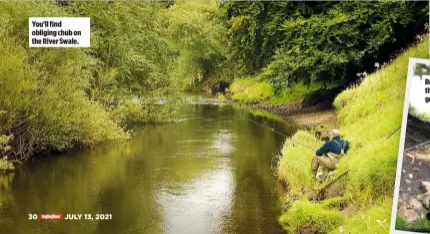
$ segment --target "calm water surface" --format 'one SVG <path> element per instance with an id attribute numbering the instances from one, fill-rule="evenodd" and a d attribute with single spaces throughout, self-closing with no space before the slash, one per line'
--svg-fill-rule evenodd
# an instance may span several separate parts
<path id="1" fill-rule="evenodd" d="M 281 233 L 282 229 L 276 221 L 280 213 L 276 180 L 271 168 L 285 138 L 280 134 L 291 135 L 294 131 L 293 127 L 283 122 L 255 116 L 245 109 L 227 105 L 212 105 L 208 103 L 187 105 L 178 113 L 178 122 L 155 126 L 146 126 L 135 129 L 136 136 L 128 142 L 105 145 L 73 152 L 30 163 L 18 169 L 14 174 L 0 175 L 0 233 L 171 233 Z M 112 214 L 112 220 L 94 220 L 32 221 L 28 220 L 28 213 L 38 214 L 55 213 L 89 213 L 95 218 L 95 214 Z"/>

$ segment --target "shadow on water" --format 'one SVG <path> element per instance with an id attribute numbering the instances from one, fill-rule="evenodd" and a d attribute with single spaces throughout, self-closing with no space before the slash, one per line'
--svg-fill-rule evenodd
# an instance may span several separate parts
<path id="1" fill-rule="evenodd" d="M 6 233 L 266 233 L 281 233 L 282 229 L 277 222 L 280 210 L 277 204 L 278 199 L 276 179 L 271 170 L 272 159 L 276 157 L 286 136 L 290 135 L 296 130 L 287 123 L 265 117 L 259 117 L 246 110 L 229 105 L 207 105 L 194 104 L 184 106 L 178 115 L 178 122 L 155 126 L 146 126 L 136 129 L 136 136 L 130 141 L 119 144 L 110 144 L 77 151 L 28 164 L 18 169 L 14 174 L 9 187 L 0 191 L 0 225 Z M 40 214 L 53 213 L 86 213 L 93 214 L 93 219 L 97 213 L 112 214 L 113 220 L 90 220 L 36 221 L 28 220 L 28 213 Z"/>

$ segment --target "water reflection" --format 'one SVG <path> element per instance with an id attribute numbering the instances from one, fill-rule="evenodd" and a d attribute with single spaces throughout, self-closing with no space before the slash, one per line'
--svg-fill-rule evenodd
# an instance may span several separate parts
<path id="1" fill-rule="evenodd" d="M 230 214 L 231 203 L 234 189 L 233 177 L 229 167 L 222 164 L 229 164 L 225 159 L 224 162 L 220 162 L 221 169 L 215 169 L 207 172 L 182 187 L 181 194 L 176 194 L 177 190 L 169 188 L 161 188 L 159 196 L 159 201 L 162 205 L 162 209 L 164 220 L 164 225 L 166 228 L 166 233 L 221 233 L 224 217 Z"/>
<path id="2" fill-rule="evenodd" d="M 284 138 L 269 129 L 273 128 L 285 134 L 290 134 L 294 131 L 289 125 L 276 121 L 266 121 L 269 126 L 254 124 L 262 121 L 245 110 L 239 110 L 232 106 L 200 105 L 187 105 L 177 117 L 183 121 L 157 126 L 146 126 L 136 130 L 136 135 L 130 142 L 99 146 L 92 149 L 78 150 L 62 156 L 56 156 L 29 164 L 15 172 L 8 192 L 10 199 L 5 199 L 5 192 L 0 193 L 0 225 L 3 233 L 183 233 L 277 233 L 282 231 L 277 222 L 279 211 L 277 205 L 276 182 L 271 170 L 271 161 L 282 145 Z M 111 213 L 114 220 L 48 221 L 31 221 L 27 219 L 28 213 Z"/>

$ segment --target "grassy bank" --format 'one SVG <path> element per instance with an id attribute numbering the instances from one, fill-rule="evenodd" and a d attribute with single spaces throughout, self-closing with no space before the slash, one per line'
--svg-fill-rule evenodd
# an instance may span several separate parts
<path id="1" fill-rule="evenodd" d="M 281 91 L 279 95 L 275 95 L 274 88 L 272 84 L 266 81 L 259 80 L 255 78 L 244 78 L 240 79 L 235 79 L 228 90 L 231 94 L 234 101 L 248 103 L 264 102 L 270 104 L 274 104 L 289 103 L 301 100 L 303 98 L 307 95 L 323 87 L 322 83 L 316 82 L 308 86 L 301 82 L 297 84 L 290 88 Z M 334 86 L 330 85 L 329 87 Z"/>
<path id="2" fill-rule="evenodd" d="M 314 152 L 294 142 L 301 142 L 313 148 L 317 148 L 322 142 L 313 132 L 305 131 L 300 131 L 285 142 L 278 167 L 278 174 L 279 180 L 287 184 L 288 191 L 286 195 L 287 207 L 291 208 L 279 219 L 283 226 L 292 233 L 308 230 L 319 230 L 325 232 L 338 233 L 341 229 L 345 233 L 387 233 L 389 228 L 391 208 L 395 177 L 400 130 L 391 135 L 401 124 L 407 73 L 409 57 L 428 58 L 428 37 L 423 42 L 410 48 L 390 63 L 364 79 L 361 84 L 350 88 L 338 95 L 334 102 L 342 136 L 351 142 L 351 149 L 339 165 L 338 175 L 349 170 L 345 191 L 340 199 L 345 201 L 341 209 L 337 206 L 329 206 L 319 203 L 309 201 L 312 196 L 324 186 L 314 181 L 309 169 Z"/>

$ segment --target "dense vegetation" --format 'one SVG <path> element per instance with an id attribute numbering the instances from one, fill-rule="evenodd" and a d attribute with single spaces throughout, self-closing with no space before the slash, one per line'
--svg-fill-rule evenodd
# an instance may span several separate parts
<path id="1" fill-rule="evenodd" d="M 314 133 L 299 130 L 291 139 L 287 139 L 283 149 L 278 169 L 278 178 L 289 185 L 288 197 L 287 201 L 291 207 L 280 219 L 284 226 L 293 233 L 310 225 L 319 230 L 324 230 L 328 232 L 338 233 L 340 225 L 346 233 L 387 233 L 389 228 L 391 208 L 397 161 L 400 131 L 395 131 L 401 124 L 409 57 L 422 58 L 429 58 L 429 44 L 427 36 L 421 43 L 409 49 L 391 63 L 365 78 L 360 85 L 353 86 L 340 94 L 336 99 L 334 103 L 338 111 L 338 120 L 340 120 L 342 137 L 352 142 L 351 150 L 340 162 L 337 176 L 349 170 L 346 191 L 332 203 L 326 201 L 322 203 L 312 203 L 308 200 L 328 183 L 321 185 L 313 179 L 310 171 L 302 169 L 309 166 L 314 153 L 293 141 L 305 142 L 310 146 L 316 148 L 322 144 L 322 140 L 316 138 Z M 344 220 L 340 218 L 339 201 L 345 201 L 348 207 L 342 213 L 349 218 Z"/>
<path id="2" fill-rule="evenodd" d="M 228 2 L 223 7 L 227 21 L 228 35 L 232 61 L 236 64 L 238 76 L 252 76 L 254 80 L 268 82 L 272 87 L 271 95 L 284 101 L 291 101 L 285 91 L 293 87 L 298 81 L 308 85 L 316 81 L 321 82 L 320 88 L 332 83 L 341 86 L 354 82 L 357 78 L 356 74 L 364 71 L 371 72 L 375 69 L 374 64 L 378 62 L 388 61 L 398 49 L 403 48 L 414 40 L 417 34 L 423 31 L 427 18 L 428 7 L 425 3 L 396 1 L 368 2 L 359 1 L 349 2 L 338 2 Z M 245 98 L 237 97 L 243 101 L 263 101 L 268 99 L 249 100 Z"/>
<path id="3" fill-rule="evenodd" d="M 307 82 L 314 80 L 347 80 L 353 78 L 358 71 L 371 68 L 375 62 L 385 59 L 401 46 L 414 40 L 415 36 L 424 29 L 427 9 L 425 4 L 417 2 L 394 2 L 390 1 L 376 2 L 256 2 L 252 3 L 242 2 L 229 2 L 222 6 L 225 10 L 228 24 L 228 35 L 230 46 L 232 50 L 232 58 L 246 75 L 258 74 L 262 78 L 266 78 L 275 83 L 279 82 L 303 80 Z"/>
<path id="4" fill-rule="evenodd" d="M 178 91 L 191 88 L 214 73 L 223 55 L 221 26 L 215 20 L 209 20 L 217 9 L 215 2 L 194 4 L 188 3 L 162 3 L 88 2 L 63 2 L 47 1 L 35 3 L 0 3 L 0 17 L 3 23 L 0 27 L 0 42 L 2 46 L 0 57 L 0 155 L 7 155 L 11 159 L 23 160 L 36 153 L 65 150 L 72 147 L 90 145 L 105 141 L 127 139 L 131 133 L 126 130 L 126 124 L 132 122 L 156 122 L 165 121 L 175 104 L 156 106 L 154 101 L 160 96 L 171 97 Z M 83 48 L 60 48 L 50 49 L 28 48 L 28 18 L 39 16 L 91 16 L 91 47 L 87 49 Z"/>

